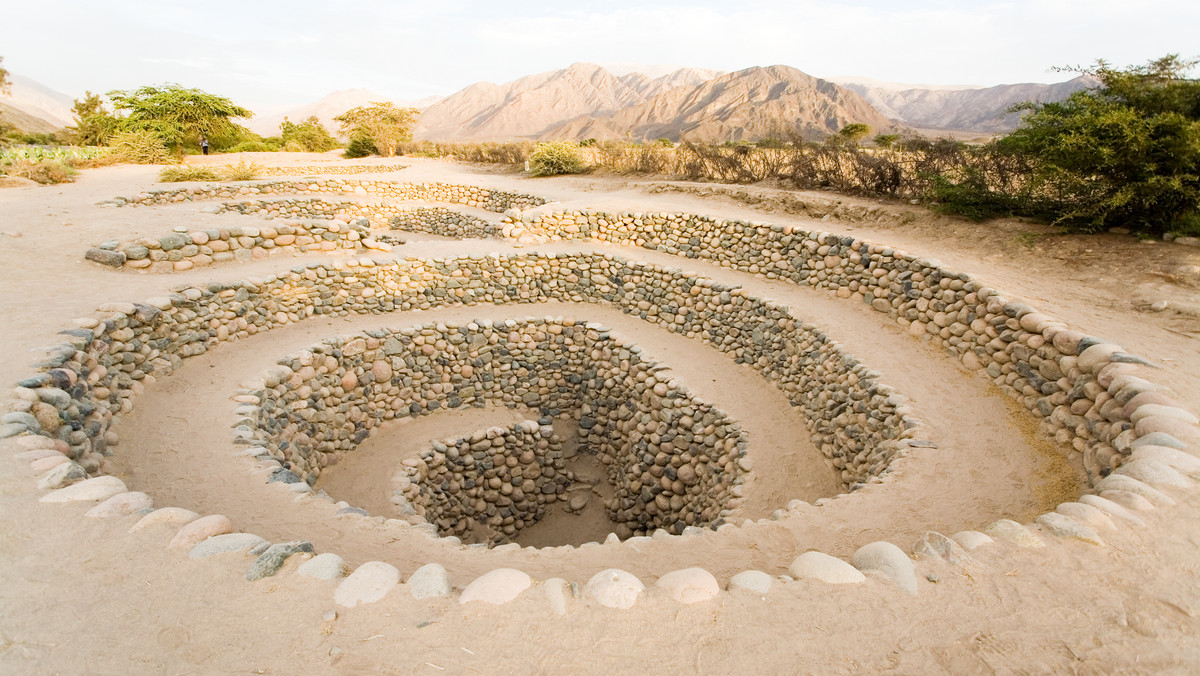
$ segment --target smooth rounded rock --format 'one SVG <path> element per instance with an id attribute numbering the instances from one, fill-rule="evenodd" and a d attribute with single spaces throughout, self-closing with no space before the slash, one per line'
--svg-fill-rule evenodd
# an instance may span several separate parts
<path id="1" fill-rule="evenodd" d="M 586 584 L 584 594 L 589 598 L 594 600 L 604 607 L 624 610 L 630 608 L 634 605 L 645 588 L 643 583 L 634 575 L 619 569 L 607 569 L 595 574 Z"/>
<path id="2" fill-rule="evenodd" d="M 1113 490 L 1136 494 L 1155 504 L 1167 506 L 1174 505 L 1176 501 L 1164 493 L 1137 479 L 1127 475 L 1114 473 L 1106 477 L 1096 484 L 1095 490 L 1100 493 Z"/>
<path id="3" fill-rule="evenodd" d="M 183 525 L 191 522 L 199 518 L 199 514 L 187 509 L 176 507 L 168 507 L 155 510 L 144 516 L 127 531 L 133 533 L 159 524 L 172 524 Z"/>
<path id="4" fill-rule="evenodd" d="M 31 470 L 37 473 L 44 473 L 64 463 L 70 463 L 71 461 L 68 457 L 56 451 L 49 451 L 48 454 L 38 458 L 30 462 L 30 466 Z"/>
<path id="5" fill-rule="evenodd" d="M 993 538 L 979 531 L 962 531 L 952 535 L 951 539 L 957 543 L 965 550 L 970 551 L 987 544 L 994 542 Z"/>
<path id="6" fill-rule="evenodd" d="M 1050 512 L 1038 516 L 1035 521 L 1056 536 L 1068 539 L 1074 539 L 1104 547 L 1104 542 L 1093 528 L 1074 519 L 1056 512 Z"/>
<path id="7" fill-rule="evenodd" d="M 860 570 L 872 570 L 880 572 L 901 589 L 911 594 L 917 594 L 916 578 L 912 561 L 899 547 L 889 542 L 879 541 L 860 547 L 854 554 L 851 561 L 854 566 Z"/>
<path id="8" fill-rule="evenodd" d="M 60 503 L 80 501 L 99 501 L 127 491 L 125 484 L 119 479 L 113 476 L 106 475 L 85 480 L 67 487 L 56 490 L 41 497 L 39 501 L 45 503 Z"/>
<path id="9" fill-rule="evenodd" d="M 1200 478 L 1200 458 L 1177 449 L 1160 446 L 1142 446 L 1135 449 L 1132 455 L 1132 460 L 1153 460 L 1167 465 L 1188 476 L 1195 478 Z"/>
<path id="10" fill-rule="evenodd" d="M 1145 418 L 1153 416 L 1160 416 L 1170 418 L 1174 418 L 1193 425 L 1200 423 L 1200 419 L 1188 411 L 1174 406 L 1158 404 L 1144 404 L 1134 409 L 1128 417 L 1132 422 L 1136 423 Z M 1151 393 L 1143 393 L 1142 397 Z"/>
<path id="11" fill-rule="evenodd" d="M 487 573 L 470 583 L 464 590 L 458 601 L 462 604 L 473 602 L 483 602 L 495 605 L 500 605 L 510 602 L 532 585 L 532 580 L 527 574 L 519 570 L 508 568 L 500 568 Z"/>
<path id="12" fill-rule="evenodd" d="M 1036 548 L 1045 547 L 1045 542 L 1023 525 L 1014 521 L 1006 519 L 1000 519 L 985 529 L 985 533 L 995 538 L 1002 539 L 1022 547 Z"/>
<path id="13" fill-rule="evenodd" d="M 444 567 L 436 563 L 430 563 L 422 566 L 416 570 L 406 583 L 414 599 L 424 599 L 448 596 L 452 590 L 448 574 Z"/>
<path id="14" fill-rule="evenodd" d="M 221 554 L 242 551 L 246 551 L 267 543 L 265 539 L 257 535 L 248 533 L 228 533 L 211 537 L 195 545 L 189 552 L 188 556 L 192 559 L 199 559 Z"/>
<path id="15" fill-rule="evenodd" d="M 1135 525 L 1144 525 L 1144 521 L 1139 517 L 1127 508 L 1116 502 L 1107 498 L 1090 494 L 1086 494 L 1079 497 L 1079 503 L 1096 508 L 1110 517 L 1126 521 Z"/>
<path id="16" fill-rule="evenodd" d="M 655 586 L 666 591 L 669 596 L 680 603 L 689 604 L 705 601 L 715 597 L 720 591 L 720 587 L 714 576 L 706 570 L 696 567 L 673 571 L 661 577 L 656 581 Z"/>
<path id="17" fill-rule="evenodd" d="M 795 559 L 789 567 L 789 575 L 796 579 L 812 579 L 831 584 L 853 584 L 865 581 L 865 577 L 860 571 L 850 564 L 838 558 L 816 551 L 810 551 L 802 554 Z"/>
<path id="18" fill-rule="evenodd" d="M 1131 492 L 1120 490 L 1110 490 L 1101 491 L 1100 497 L 1111 501 L 1129 510 L 1135 510 L 1143 512 L 1150 512 L 1157 509 L 1155 505 L 1146 498 L 1141 495 Z"/>
<path id="19" fill-rule="evenodd" d="M 206 539 L 213 536 L 232 532 L 232 523 L 230 519 L 222 515 L 209 515 L 194 520 L 180 528 L 168 545 L 168 549 L 189 549 Z"/>
<path id="20" fill-rule="evenodd" d="M 317 555 L 297 567 L 296 574 L 328 581 L 337 580 L 346 577 L 350 570 L 341 556 L 331 552 L 325 552 Z"/>
<path id="21" fill-rule="evenodd" d="M 353 607 L 378 601 L 400 582 L 400 572 L 395 567 L 383 562 L 374 561 L 362 564 L 339 584 L 334 593 L 334 603 L 344 607 Z"/>
<path id="22" fill-rule="evenodd" d="M 127 492 L 115 495 L 88 510 L 84 516 L 99 518 L 125 516 L 141 510 L 151 509 L 153 501 L 147 494 L 140 492 Z"/>
<path id="23" fill-rule="evenodd" d="M 1116 526 L 1108 516 L 1095 507 L 1079 502 L 1069 502 L 1058 505 L 1055 511 L 1058 513 L 1080 522 L 1092 528 L 1100 530 L 1115 530 Z"/>
<path id="24" fill-rule="evenodd" d="M 1130 477 L 1148 484 L 1186 488 L 1194 486 L 1195 482 L 1191 480 L 1167 464 L 1152 459 L 1133 459 L 1120 466 L 1114 473 Z"/>
<path id="25" fill-rule="evenodd" d="M 767 573 L 757 570 L 746 570 L 733 576 L 726 587 L 730 592 L 739 591 L 762 595 L 769 593 L 775 580 Z"/>

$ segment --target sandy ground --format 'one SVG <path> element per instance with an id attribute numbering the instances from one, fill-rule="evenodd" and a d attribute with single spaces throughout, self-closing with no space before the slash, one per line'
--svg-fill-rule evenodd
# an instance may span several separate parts
<path id="1" fill-rule="evenodd" d="M 837 491 L 782 394 L 714 350 L 600 306 L 536 305 L 460 308 L 377 317 L 310 321 L 213 350 L 147 390 L 123 422 L 111 470 L 157 503 L 228 515 L 239 529 L 278 541 L 304 538 L 352 563 L 386 560 L 407 575 L 428 560 L 445 564 L 458 587 L 496 566 L 515 566 L 541 580 L 554 575 L 582 583 L 602 568 L 622 567 L 650 581 L 676 568 L 703 565 L 722 581 L 748 567 L 782 575 L 793 557 L 811 548 L 847 558 L 858 546 L 884 538 L 907 550 L 922 532 L 980 528 L 1001 517 L 1025 520 L 1079 494 L 1079 470 L 1036 434 L 1030 417 L 942 353 L 912 338 L 879 314 L 832 295 L 638 249 L 620 249 L 619 255 L 696 272 L 781 302 L 819 326 L 910 399 L 936 445 L 899 462 L 889 480 L 852 494 L 798 507 L 779 522 L 765 518 L 795 498 L 811 503 Z M 1146 526 L 1104 533 L 1108 547 L 1058 541 L 1035 551 L 998 543 L 976 551 L 978 562 L 962 569 L 918 561 L 920 593 L 912 598 L 877 580 L 844 588 L 806 582 L 778 584 L 766 598 L 728 594 L 706 604 L 683 606 L 649 595 L 630 611 L 605 610 L 580 600 L 559 618 L 535 589 L 503 607 L 413 601 L 399 588 L 378 604 L 330 612 L 333 585 L 288 574 L 247 584 L 241 556 L 196 562 L 164 549 L 170 529 L 126 533 L 133 519 L 84 520 L 85 505 L 38 505 L 34 474 L 1 444 L 0 466 L 0 671 L 7 673 L 646 673 L 730 673 L 752 668 L 768 673 L 1188 673 L 1200 670 L 1200 496 L 1173 492 L 1178 504 L 1145 514 Z M 229 452 L 230 396 L 243 380 L 286 355 L 329 336 L 427 321 L 548 315 L 602 321 L 668 366 L 693 392 L 742 421 L 754 439 L 747 517 L 762 520 L 718 534 L 617 545 L 486 551 L 413 536 L 364 519 L 335 518 L 332 504 L 295 498 Z M 532 179 L 490 168 L 402 158 L 413 167 L 382 179 L 480 184 L 545 195 L 564 207 L 708 213 L 849 233 L 938 259 L 1089 333 L 1110 339 L 1165 366 L 1155 377 L 1190 403 L 1200 389 L 1200 249 L 1114 236 L 1063 236 L 1017 221 L 979 226 L 895 204 L 896 218 L 873 223 L 813 222 L 794 214 L 795 198 L 829 200 L 830 195 L 596 176 Z M 99 200 L 155 188 L 156 168 L 114 167 L 85 172 L 75 185 L 0 189 L 1 384 L 27 376 L 33 350 L 103 302 L 136 301 L 181 284 L 268 274 L 298 260 L 276 259 L 161 275 L 115 272 L 81 260 L 92 243 L 253 218 L 199 213 L 205 203 L 131 209 L 95 207 Z M 381 432 L 326 482 L 331 495 L 385 514 L 387 483 L 399 459 L 425 441 L 524 416 L 504 410 L 438 417 Z M 513 249 L 503 243 L 406 235 L 395 256 L 439 256 Z M 556 515 L 528 538 L 540 546 L 603 530 L 603 522 L 586 516 Z M 575 242 L 535 250 L 601 250 Z M 316 165 L 330 155 L 289 160 Z"/>

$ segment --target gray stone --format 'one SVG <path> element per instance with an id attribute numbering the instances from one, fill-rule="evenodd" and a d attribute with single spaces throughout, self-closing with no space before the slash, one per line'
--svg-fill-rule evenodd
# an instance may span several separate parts
<path id="1" fill-rule="evenodd" d="M 451 591 L 451 584 L 447 573 L 444 567 L 436 563 L 430 563 L 422 566 L 416 570 L 406 583 L 414 599 L 423 599 L 447 596 Z"/>
<path id="2" fill-rule="evenodd" d="M 127 257 L 125 252 L 108 250 L 100 248 L 89 248 L 85 254 L 85 259 L 93 261 L 104 265 L 118 268 L 123 266 Z"/>
<path id="3" fill-rule="evenodd" d="M 192 559 L 199 559 L 230 552 L 244 552 L 267 542 L 264 538 L 254 534 L 246 533 L 229 533 L 214 536 L 207 539 L 194 546 L 189 552 L 188 556 Z"/>
<path id="4" fill-rule="evenodd" d="M 314 550 L 312 544 L 306 541 L 295 541 L 291 542 L 274 544 L 268 547 L 251 566 L 247 571 L 246 577 L 249 582 L 276 575 L 287 559 L 294 554 L 302 553 L 310 553 Z"/>
<path id="5" fill-rule="evenodd" d="M 58 463 L 40 478 L 37 485 L 39 489 L 56 489 L 75 484 L 88 478 L 88 473 L 82 466 L 72 461 Z"/>
<path id="6" fill-rule="evenodd" d="M 881 573 L 904 591 L 913 594 L 917 593 L 916 579 L 912 560 L 898 547 L 890 542 L 878 541 L 859 548 L 852 557 L 852 564 L 860 570 L 873 570 Z"/>

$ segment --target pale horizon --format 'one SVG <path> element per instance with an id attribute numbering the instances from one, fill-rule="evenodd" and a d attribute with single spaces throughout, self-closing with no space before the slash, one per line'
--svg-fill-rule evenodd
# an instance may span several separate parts
<path id="1" fill-rule="evenodd" d="M 559 70 L 577 62 L 597 63 L 614 71 L 690 67 L 729 72 L 754 66 L 787 65 L 824 79 L 841 80 L 850 77 L 888 82 L 947 86 L 1061 82 L 1075 75 L 1052 67 L 1088 65 L 1102 58 L 1117 66 L 1138 65 L 1172 52 L 1193 58 L 1200 5 L 1163 0 L 1140 3 L 1063 1 L 969 2 L 927 0 L 897 4 L 870 0 L 846 3 L 751 0 L 733 7 L 713 2 L 611 2 L 604 11 L 546 3 L 367 3 L 323 21 L 329 6 L 309 1 L 238 3 L 216 0 L 201 6 L 171 6 L 126 0 L 100 4 L 67 0 L 11 7 L 0 32 L 5 69 L 71 97 L 170 82 L 225 96 L 261 115 L 312 103 L 337 90 L 367 89 L 393 100 L 406 101 L 448 95 L 478 81 L 501 83 L 531 74 Z M 50 17 L 52 28 L 35 28 Z"/>

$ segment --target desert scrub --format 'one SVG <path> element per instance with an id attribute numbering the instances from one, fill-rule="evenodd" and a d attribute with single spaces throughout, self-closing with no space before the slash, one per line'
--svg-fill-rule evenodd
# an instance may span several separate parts
<path id="1" fill-rule="evenodd" d="M 221 168 L 220 173 L 221 179 L 229 181 L 243 181 L 254 180 L 260 177 L 263 169 L 262 166 L 252 162 L 247 162 L 243 160 L 236 164 L 227 165 Z"/>
<path id="2" fill-rule="evenodd" d="M 37 161 L 26 159 L 16 159 L 3 166 L 1 173 L 11 176 L 25 178 L 41 184 L 53 184 L 73 182 L 76 171 L 64 160 L 52 159 Z"/>
<path id="3" fill-rule="evenodd" d="M 171 164 L 174 160 L 158 135 L 148 130 L 122 132 L 114 135 L 109 141 L 109 145 L 115 158 L 121 162 L 137 164 Z"/>
<path id="4" fill-rule="evenodd" d="M 529 159 L 532 176 L 544 176 L 581 173 L 585 170 L 586 166 L 577 144 L 567 141 L 550 142 L 538 143 Z"/>
<path id="5" fill-rule="evenodd" d="M 160 181 L 165 182 L 169 182 L 217 180 L 218 176 L 211 168 L 203 166 L 181 165 L 165 167 L 160 174 Z"/>
<path id="6" fill-rule="evenodd" d="M 73 181 L 77 169 L 104 165 L 114 161 L 108 148 L 63 146 L 56 147 L 34 146 L 16 146 L 0 151 L 0 174 L 26 178 L 42 184 L 55 184 Z"/>

